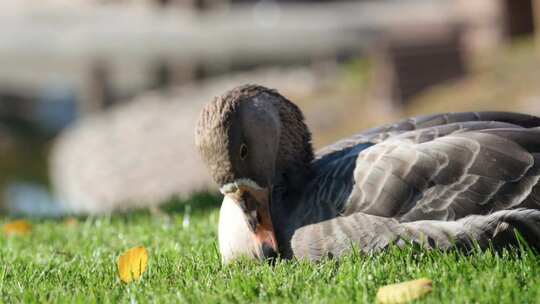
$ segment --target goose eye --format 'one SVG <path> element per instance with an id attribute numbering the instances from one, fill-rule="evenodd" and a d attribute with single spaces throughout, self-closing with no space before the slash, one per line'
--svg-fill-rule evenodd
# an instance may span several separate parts
<path id="1" fill-rule="evenodd" d="M 241 159 L 245 159 L 247 157 L 248 151 L 247 146 L 244 144 L 242 144 L 240 148 L 240 155 Z"/>

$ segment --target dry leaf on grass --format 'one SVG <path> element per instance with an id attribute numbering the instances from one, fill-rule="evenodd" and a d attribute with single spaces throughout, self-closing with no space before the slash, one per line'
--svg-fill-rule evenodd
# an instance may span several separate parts
<path id="1" fill-rule="evenodd" d="M 78 220 L 74 217 L 69 217 L 64 220 L 64 225 L 68 227 L 75 227 L 79 224 Z"/>
<path id="2" fill-rule="evenodd" d="M 126 283 L 130 283 L 134 280 L 139 280 L 144 272 L 146 271 L 148 262 L 148 255 L 147 250 L 143 247 L 134 247 L 125 252 L 119 257 L 118 261 L 118 265 L 119 275 L 122 281 Z"/>
<path id="3" fill-rule="evenodd" d="M 25 235 L 30 233 L 32 229 L 31 225 L 28 221 L 24 220 L 15 220 L 4 225 L 3 230 L 4 234 L 8 236 L 13 235 Z"/>
<path id="4" fill-rule="evenodd" d="M 379 289 L 377 293 L 377 302 L 383 304 L 391 304 L 406 303 L 419 298 L 431 292 L 432 288 L 432 281 L 425 278 L 390 285 L 384 286 Z"/>

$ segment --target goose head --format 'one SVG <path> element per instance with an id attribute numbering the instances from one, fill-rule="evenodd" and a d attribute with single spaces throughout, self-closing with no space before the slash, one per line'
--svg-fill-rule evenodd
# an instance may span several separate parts
<path id="1" fill-rule="evenodd" d="M 247 85 L 235 88 L 216 98 L 202 109 L 196 131 L 196 145 L 214 180 L 219 186 L 224 198 L 221 209 L 218 234 L 220 251 L 223 261 L 227 262 L 240 256 L 245 256 L 260 259 L 272 258 L 279 254 L 280 245 L 276 237 L 275 222 L 280 215 L 273 210 L 272 191 L 276 184 L 286 184 L 289 192 L 302 186 L 302 181 L 307 178 L 313 155 L 311 144 L 311 135 L 304 122 L 304 118 L 298 107 L 275 91 L 261 86 Z"/>

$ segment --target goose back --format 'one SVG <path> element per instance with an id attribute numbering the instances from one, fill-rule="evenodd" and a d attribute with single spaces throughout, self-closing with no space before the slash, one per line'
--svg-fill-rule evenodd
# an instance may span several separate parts
<path id="1" fill-rule="evenodd" d="M 332 236 L 332 242 L 336 242 L 335 236 L 352 234 L 362 229 L 353 217 L 377 216 L 392 219 L 400 223 L 433 220 L 453 221 L 471 215 L 486 215 L 502 210 L 524 207 L 540 209 L 540 119 L 529 115 L 499 112 L 469 112 L 425 116 L 408 119 L 394 124 L 372 129 L 336 143 L 318 152 L 313 165 L 315 175 L 306 188 L 293 217 L 296 228 L 309 227 L 310 239 L 322 239 L 326 236 Z M 384 238 L 384 228 L 380 236 Z M 295 237 L 302 234 L 297 231 Z"/>

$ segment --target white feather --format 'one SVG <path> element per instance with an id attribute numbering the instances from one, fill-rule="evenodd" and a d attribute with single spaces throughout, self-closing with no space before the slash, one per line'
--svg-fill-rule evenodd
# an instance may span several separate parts
<path id="1" fill-rule="evenodd" d="M 246 220 L 245 214 L 235 201 L 225 195 L 221 208 L 220 213 L 218 232 L 219 246 L 223 262 L 225 263 L 242 256 L 252 258 L 256 258 L 258 250 L 255 241 L 253 232 L 250 229 Z"/>

